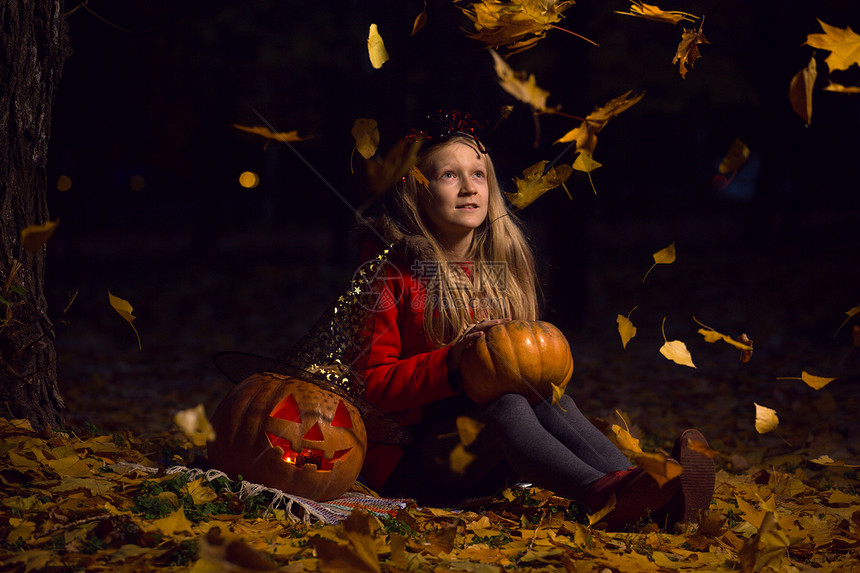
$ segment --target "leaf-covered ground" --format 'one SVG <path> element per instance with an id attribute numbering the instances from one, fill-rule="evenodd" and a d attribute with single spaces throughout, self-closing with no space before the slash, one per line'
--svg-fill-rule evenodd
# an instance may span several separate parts
<path id="1" fill-rule="evenodd" d="M 684 531 L 665 533 L 646 523 L 634 532 L 610 533 L 592 529 L 576 506 L 543 490 L 508 490 L 466 509 L 410 507 L 396 515 L 372 517 L 360 512 L 339 526 L 292 523 L 279 508 L 268 512 L 267 496 L 240 500 L 234 483 L 133 471 L 124 461 L 159 468 L 205 462 L 205 452 L 193 447 L 171 423 L 174 412 L 201 404 L 210 412 L 230 386 L 208 362 L 216 350 L 241 349 L 273 354 L 297 338 L 349 278 L 350 268 L 322 264 L 331 245 L 324 241 L 276 235 L 225 240 L 194 256 L 178 253 L 183 237 L 146 237 L 129 246 L 116 241 L 52 245 L 51 306 L 64 309 L 69 291 L 79 291 L 58 332 L 59 371 L 68 408 L 66 431 L 37 433 L 22 422 L 0 421 L 0 565 L 10 571 L 280 570 L 285 571 L 636 571 L 713 570 L 847 571 L 860 569 L 860 492 L 855 465 L 860 465 L 859 349 L 853 347 L 852 320 L 834 336 L 847 311 L 860 303 L 856 240 L 850 242 L 850 221 L 807 221 L 797 232 L 802 239 L 767 249 L 751 249 L 712 220 L 643 228 L 596 225 L 591 229 L 586 321 L 567 328 L 577 366 L 568 391 L 595 422 L 627 423 L 646 451 L 668 450 L 677 432 L 690 425 L 701 429 L 719 454 L 716 498 L 706 519 Z M 704 342 L 692 317 L 732 337 L 745 333 L 755 342 L 755 354 L 747 364 L 729 344 Z M 658 354 L 665 337 L 685 341 L 697 368 L 677 365 Z M 134 331 L 109 307 L 107 290 L 133 304 L 143 349 L 138 351 Z M 755 431 L 755 403 L 776 410 L 779 426 L 765 435 Z M 655 268 L 642 284 L 653 253 L 675 240 L 678 260 Z M 630 313 L 638 333 L 623 350 L 615 320 Z M 837 379 L 818 391 L 796 379 L 803 371 Z"/>

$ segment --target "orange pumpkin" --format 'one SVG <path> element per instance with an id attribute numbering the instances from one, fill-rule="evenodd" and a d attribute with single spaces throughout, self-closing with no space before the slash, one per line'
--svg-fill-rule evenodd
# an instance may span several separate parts
<path id="1" fill-rule="evenodd" d="M 337 498 L 350 488 L 360 472 L 366 452 L 367 436 L 361 413 L 354 405 L 337 394 L 308 381 L 280 374 L 264 372 L 252 375 L 233 388 L 216 409 L 211 420 L 216 439 L 207 445 L 209 459 L 212 465 L 235 479 L 239 474 L 246 480 L 272 487 L 293 495 L 320 501 Z"/>
<path id="2" fill-rule="evenodd" d="M 507 393 L 517 393 L 526 396 L 533 404 L 544 398 L 552 397 L 552 384 L 564 389 L 573 373 L 573 360 L 568 342 L 559 329 L 548 322 L 536 321 L 512 320 L 492 327 L 463 353 L 461 364 L 464 391 L 470 399 L 479 404 L 485 404 Z"/>

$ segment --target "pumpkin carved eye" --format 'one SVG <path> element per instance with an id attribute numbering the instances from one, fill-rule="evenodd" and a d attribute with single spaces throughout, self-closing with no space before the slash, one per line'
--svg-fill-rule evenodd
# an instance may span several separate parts
<path id="1" fill-rule="evenodd" d="M 299 407 L 293 394 L 290 394 L 285 398 L 275 407 L 270 415 L 275 418 L 291 421 L 297 423 L 301 423 L 301 415 Z"/>
<path id="2" fill-rule="evenodd" d="M 339 401 L 335 414 L 331 423 L 333 427 L 352 428 L 353 426 L 351 417 L 347 408 L 343 401 Z"/>

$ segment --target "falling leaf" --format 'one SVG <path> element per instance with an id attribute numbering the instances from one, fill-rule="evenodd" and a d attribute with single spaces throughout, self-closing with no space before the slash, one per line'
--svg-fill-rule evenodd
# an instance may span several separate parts
<path id="1" fill-rule="evenodd" d="M 137 338 L 139 349 L 142 350 L 142 348 L 139 334 L 133 323 L 133 322 L 136 317 L 132 314 L 133 309 L 130 303 L 123 299 L 115 296 L 108 291 L 110 304 L 129 324 L 132 328 Z"/>
<path id="2" fill-rule="evenodd" d="M 625 429 L 616 424 L 612 424 L 609 429 L 615 437 L 615 442 L 618 448 L 624 450 L 632 452 L 643 452 L 639 444 L 639 440 L 631 435 L 628 430 Z"/>
<path id="3" fill-rule="evenodd" d="M 860 312 L 860 305 L 859 305 L 845 312 L 847 318 L 840 325 L 837 330 L 834 334 L 834 338 L 841 329 L 849 320 Z"/>
<path id="4" fill-rule="evenodd" d="M 515 72 L 498 54 L 495 50 L 490 50 L 499 82 L 503 89 L 519 100 L 530 105 L 535 111 L 547 111 L 547 100 L 549 92 L 537 86 L 534 74 L 527 75 L 524 71 Z"/>
<path id="5" fill-rule="evenodd" d="M 563 18 L 562 13 L 573 4 L 573 0 L 560 1 L 534 0 L 515 0 L 504 2 L 497 0 L 483 0 L 460 9 L 473 22 L 476 32 L 468 36 L 482 43 L 488 48 L 492 49 L 506 47 L 510 55 L 530 48 L 545 36 L 547 31 L 555 26 Z"/>
<path id="6" fill-rule="evenodd" d="M 629 318 L 630 314 L 637 308 L 633 307 L 626 317 L 619 314 L 617 317 L 618 331 L 622 341 L 623 348 L 625 349 L 628 342 L 636 335 L 637 329 Z"/>
<path id="7" fill-rule="evenodd" d="M 846 70 L 854 64 L 860 65 L 860 36 L 852 31 L 850 27 L 840 28 L 829 25 L 818 19 L 824 33 L 808 34 L 806 45 L 831 52 L 825 61 L 830 71 L 839 70 Z"/>
<path id="8" fill-rule="evenodd" d="M 679 63 L 679 70 L 682 78 L 686 78 L 687 66 L 692 69 L 694 61 L 700 57 L 698 46 L 701 44 L 709 43 L 702 31 L 704 21 L 704 17 L 698 29 L 683 29 L 682 38 L 671 64 Z"/>
<path id="9" fill-rule="evenodd" d="M 274 132 L 267 127 L 263 126 L 247 126 L 232 124 L 232 127 L 240 130 L 258 135 L 268 139 L 286 142 L 293 142 L 306 140 L 309 137 L 299 137 L 297 129 L 289 132 Z"/>
<path id="10" fill-rule="evenodd" d="M 594 160 L 590 155 L 583 152 L 580 152 L 577 157 L 572 166 L 574 170 L 585 172 L 588 177 L 595 195 L 597 194 L 590 172 L 602 166 L 602 164 Z"/>
<path id="11" fill-rule="evenodd" d="M 377 194 L 381 194 L 391 187 L 412 169 L 418 158 L 418 151 L 422 145 L 420 140 L 410 142 L 404 139 L 400 141 L 391 148 L 382 161 L 368 160 L 367 165 L 367 172 L 372 190 Z"/>
<path id="12" fill-rule="evenodd" d="M 775 410 L 754 403 L 756 411 L 755 427 L 758 433 L 763 434 L 775 430 L 778 425 L 779 421 Z"/>
<path id="13" fill-rule="evenodd" d="M 741 359 L 742 363 L 748 363 L 751 359 L 753 352 L 753 342 L 745 332 L 735 339 L 740 343 L 749 347 L 749 349 L 742 349 L 741 354 Z"/>
<path id="14" fill-rule="evenodd" d="M 694 21 L 698 18 L 693 15 L 677 11 L 664 11 L 654 5 L 645 4 L 636 0 L 631 0 L 630 12 L 626 12 L 616 11 L 617 14 L 626 15 L 642 18 L 653 21 L 670 23 L 674 25 L 681 21 Z"/>
<path id="15" fill-rule="evenodd" d="M 426 26 L 427 16 L 426 12 L 427 6 L 427 2 L 424 0 L 423 7 L 422 11 L 416 17 L 413 23 L 413 27 L 410 36 L 413 36 Z"/>
<path id="16" fill-rule="evenodd" d="M 429 191 L 429 181 L 420 170 L 417 166 L 413 166 L 409 172 L 413 177 L 417 181 L 415 182 Z"/>
<path id="17" fill-rule="evenodd" d="M 576 150 L 589 155 L 593 155 L 597 140 L 597 134 L 604 129 L 610 119 L 617 116 L 639 102 L 644 96 L 644 92 L 636 96 L 630 97 L 631 90 L 611 100 L 601 107 L 597 108 L 586 117 L 577 128 L 570 131 L 554 142 L 556 144 L 576 141 Z"/>
<path id="18" fill-rule="evenodd" d="M 452 472 L 461 475 L 465 474 L 466 470 L 470 464 L 474 461 L 476 456 L 467 450 L 465 446 L 461 443 L 458 443 L 451 451 L 449 455 L 449 466 Z"/>
<path id="19" fill-rule="evenodd" d="M 659 452 L 652 453 L 644 452 L 639 452 L 632 455 L 636 464 L 648 473 L 661 487 L 666 483 L 680 476 L 682 472 L 682 468 L 681 464 Z"/>
<path id="20" fill-rule="evenodd" d="M 23 247 L 29 254 L 35 254 L 39 252 L 44 244 L 50 239 L 59 223 L 58 221 L 53 222 L 49 221 L 40 225 L 30 225 L 21 230 L 20 234 Z"/>
<path id="21" fill-rule="evenodd" d="M 352 128 L 351 133 L 356 143 L 356 150 L 366 159 L 372 157 L 376 152 L 379 144 L 380 138 L 377 121 L 369 118 L 357 118 Z"/>
<path id="22" fill-rule="evenodd" d="M 389 60 L 389 56 L 385 48 L 383 39 L 382 38 L 378 31 L 377 25 L 373 22 L 369 28 L 369 32 L 367 40 L 367 45 L 370 61 L 373 68 L 378 69 L 387 61 Z"/>
<path id="23" fill-rule="evenodd" d="M 811 120 L 813 87 L 817 76 L 816 63 L 815 58 L 811 57 L 807 67 L 799 71 L 791 80 L 789 88 L 789 97 L 793 111 L 803 119 L 805 124 L 809 126 Z"/>
<path id="24" fill-rule="evenodd" d="M 713 449 L 706 445 L 702 442 L 698 440 L 687 439 L 687 445 L 691 450 L 706 456 L 710 458 L 714 458 L 720 455 L 718 451 Z"/>
<path id="25" fill-rule="evenodd" d="M 565 165 L 561 165 L 554 167 L 544 174 L 545 167 L 548 162 L 543 160 L 524 170 L 522 179 L 514 179 L 517 189 L 515 193 L 506 192 L 506 196 L 513 206 L 518 209 L 523 209 L 545 193 L 561 185 L 568 179 L 572 172 L 572 167 Z"/>
<path id="26" fill-rule="evenodd" d="M 472 444 L 485 426 L 485 424 L 467 416 L 459 416 L 456 420 L 456 426 L 462 444 L 468 446 Z"/>
<path id="27" fill-rule="evenodd" d="M 215 441 L 215 436 L 214 429 L 206 416 L 203 404 L 199 404 L 195 408 L 183 410 L 178 412 L 174 415 L 174 422 L 192 442 L 196 446 L 200 447 L 205 446 L 207 441 Z"/>
<path id="28" fill-rule="evenodd" d="M 778 377 L 779 380 L 801 380 L 810 387 L 816 390 L 819 390 L 837 378 L 835 377 L 824 377 L 812 375 L 803 370 L 800 377 Z"/>
<path id="29" fill-rule="evenodd" d="M 719 341 L 725 342 L 739 349 L 743 352 L 747 352 L 751 354 L 753 349 L 751 343 L 745 343 L 732 338 L 724 334 L 718 332 L 712 328 L 702 323 L 693 316 L 693 320 L 698 324 L 703 327 L 698 330 L 698 334 L 702 334 L 706 342 L 713 343 Z"/>
<path id="30" fill-rule="evenodd" d="M 828 85 L 823 88 L 824 90 L 839 93 L 844 93 L 855 94 L 860 93 L 860 86 L 847 86 L 840 84 L 836 83 L 831 80 Z"/>
<path id="31" fill-rule="evenodd" d="M 692 360 L 691 355 L 686 346 L 682 341 L 678 340 L 668 341 L 663 330 L 664 345 L 660 349 L 660 353 L 668 359 L 678 364 L 696 368 Z M 666 317 L 663 318 L 663 328 L 665 325 Z"/>
<path id="32" fill-rule="evenodd" d="M 672 264 L 676 259 L 675 243 L 673 242 L 668 246 L 653 254 L 654 263 L 652 265 L 648 270 L 643 278 L 642 282 L 644 283 L 651 271 L 659 264 Z"/>
<path id="33" fill-rule="evenodd" d="M 737 137 L 733 142 L 718 168 L 719 174 L 728 175 L 737 172 L 746 162 L 750 155 L 750 150 L 746 144 Z"/>

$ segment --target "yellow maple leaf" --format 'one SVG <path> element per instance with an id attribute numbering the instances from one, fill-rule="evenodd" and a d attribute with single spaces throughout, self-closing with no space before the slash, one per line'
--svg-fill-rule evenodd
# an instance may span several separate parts
<path id="1" fill-rule="evenodd" d="M 351 133 L 356 143 L 355 146 L 357 151 L 361 154 L 363 158 L 368 159 L 374 155 L 378 148 L 380 137 L 377 121 L 370 118 L 357 118 L 352 128 Z"/>
<path id="2" fill-rule="evenodd" d="M 694 61 L 700 57 L 698 46 L 701 44 L 709 43 L 702 32 L 704 17 L 698 29 L 684 29 L 681 40 L 677 48 L 672 64 L 679 63 L 679 70 L 682 78 L 686 78 L 687 66 L 692 69 Z"/>
<path id="3" fill-rule="evenodd" d="M 659 264 L 672 264 L 676 259 L 675 243 L 673 241 L 670 245 L 653 254 L 654 263 L 653 263 L 644 276 L 642 282 L 644 283 L 651 271 Z"/>
<path id="4" fill-rule="evenodd" d="M 264 126 L 246 126 L 235 124 L 231 124 L 234 128 L 270 139 L 286 142 L 293 142 L 306 140 L 309 137 L 299 137 L 297 129 L 289 132 L 275 132 Z"/>
<path id="5" fill-rule="evenodd" d="M 624 450 L 632 452 L 642 452 L 639 442 L 640 440 L 634 437 L 625 429 L 616 424 L 612 424 L 609 429 L 615 437 L 615 442 L 618 448 Z"/>
<path id="6" fill-rule="evenodd" d="M 694 21 L 698 18 L 691 14 L 678 11 L 665 11 L 654 5 L 645 4 L 636 0 L 631 0 L 630 12 L 626 12 L 616 11 L 617 14 L 633 16 L 653 21 L 670 23 L 674 25 L 681 21 Z"/>
<path id="7" fill-rule="evenodd" d="M 519 100 L 530 105 L 536 111 L 547 111 L 547 100 L 549 92 L 537 86 L 535 76 L 522 71 L 514 71 L 498 54 L 495 50 L 489 50 L 494 60 L 494 68 L 503 89 Z"/>
<path id="8" fill-rule="evenodd" d="M 812 375 L 803 370 L 800 377 L 779 377 L 776 379 L 785 380 L 800 380 L 807 384 L 810 387 L 816 390 L 819 390 L 837 378 L 835 377 L 824 377 Z"/>
<path id="9" fill-rule="evenodd" d="M 830 55 L 824 61 L 830 70 L 845 70 L 855 64 L 860 65 L 860 36 L 852 31 L 850 27 L 842 28 L 831 26 L 818 19 L 824 33 L 808 34 L 806 44 L 814 48 L 830 51 Z"/>
<path id="10" fill-rule="evenodd" d="M 127 321 L 134 331 L 137 338 L 139 349 L 142 350 L 141 342 L 139 334 L 133 323 L 134 319 L 136 318 L 133 314 L 133 308 L 129 302 L 121 298 L 117 297 L 108 291 L 110 304 L 116 311 L 121 316 Z"/>
<path id="11" fill-rule="evenodd" d="M 668 341 L 665 335 L 664 329 L 666 317 L 663 318 L 663 332 L 664 344 L 660 349 L 661 354 L 668 359 L 680 365 L 696 368 L 692 360 L 691 355 L 686 346 L 682 341 L 678 340 Z"/>
<path id="12" fill-rule="evenodd" d="M 754 404 L 756 412 L 755 427 L 757 432 L 763 434 L 775 430 L 779 423 L 779 420 L 775 410 L 755 403 Z"/>
<path id="13" fill-rule="evenodd" d="M 812 111 L 812 98 L 814 85 L 817 75 L 816 62 L 813 56 L 806 67 L 795 74 L 791 80 L 789 88 L 789 97 L 793 111 L 802 118 L 807 126 L 810 124 Z"/>
<path id="14" fill-rule="evenodd" d="M 572 167 L 565 165 L 557 165 L 544 174 L 545 168 L 548 162 L 544 159 L 524 170 L 522 179 L 515 179 L 517 193 L 506 192 L 506 196 L 513 206 L 518 209 L 523 209 L 545 193 L 563 184 L 569 177 L 572 172 Z"/>
<path id="15" fill-rule="evenodd" d="M 383 39 L 379 33 L 377 25 L 373 23 L 370 24 L 367 42 L 367 47 L 371 64 L 375 69 L 379 69 L 385 62 L 389 60 L 389 56 L 385 48 Z"/>
<path id="16" fill-rule="evenodd" d="M 557 28 L 556 24 L 563 18 L 562 13 L 576 2 L 572 0 L 559 1 L 553 0 L 512 0 L 508 1 L 492 0 L 483 0 L 460 9 L 473 23 L 476 31 L 468 37 L 483 43 L 486 47 L 493 49 L 504 47 L 512 54 L 523 51 L 532 47 L 545 36 L 547 31 L 552 28 Z"/>
<path id="17" fill-rule="evenodd" d="M 644 452 L 639 452 L 632 455 L 636 464 L 652 476 L 661 488 L 666 483 L 680 476 L 683 470 L 681 464 L 659 452 L 652 453 Z"/>
<path id="18" fill-rule="evenodd" d="M 627 343 L 637 334 L 637 329 L 629 318 L 630 314 L 637 308 L 633 307 L 626 317 L 619 314 L 617 315 L 618 331 L 622 341 L 623 348 L 626 349 Z"/>
<path id="19" fill-rule="evenodd" d="M 30 225 L 21 230 L 20 235 L 22 244 L 24 248 L 28 253 L 35 254 L 39 252 L 44 244 L 48 241 L 55 231 L 60 221 L 49 222 L 39 225 Z"/>
<path id="20" fill-rule="evenodd" d="M 576 150 L 591 156 L 597 143 L 597 134 L 602 131 L 610 120 L 639 102 L 643 98 L 644 92 L 631 98 L 632 90 L 612 99 L 586 116 L 579 126 L 570 131 L 554 142 L 559 143 L 576 142 Z"/>

